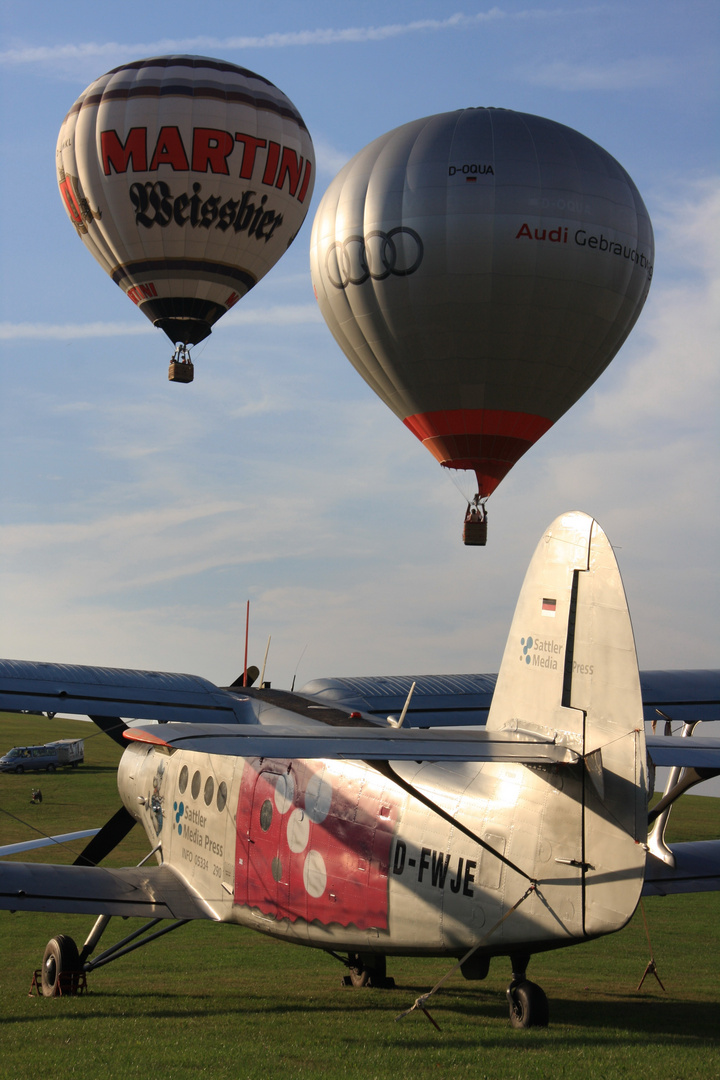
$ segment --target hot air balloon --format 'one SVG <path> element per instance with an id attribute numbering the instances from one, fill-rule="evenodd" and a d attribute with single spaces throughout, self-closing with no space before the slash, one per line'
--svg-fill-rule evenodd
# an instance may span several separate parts
<path id="1" fill-rule="evenodd" d="M 265 275 L 293 241 L 308 211 L 314 180 L 313 144 L 300 114 L 287 97 L 267 79 L 230 63 L 203 57 L 175 55 L 143 59 L 114 69 L 91 84 L 74 104 L 61 126 L 56 151 L 58 182 L 66 211 L 87 249 L 133 302 L 177 346 L 169 378 L 187 383 L 193 378 L 188 349 L 208 336 L 214 323 Z"/>
<path id="2" fill-rule="evenodd" d="M 601 147 L 567 126 L 536 116 L 503 109 L 471 107 L 410 122 L 374 140 L 343 168 L 324 195 L 315 216 L 311 241 L 311 270 L 316 297 L 328 326 L 353 366 L 444 468 L 474 472 L 478 491 L 467 507 L 465 541 L 483 544 L 487 526 L 484 502 L 519 459 L 591 386 L 619 350 L 642 310 L 652 278 L 654 247 L 651 223 L 639 193 L 625 170 Z"/>

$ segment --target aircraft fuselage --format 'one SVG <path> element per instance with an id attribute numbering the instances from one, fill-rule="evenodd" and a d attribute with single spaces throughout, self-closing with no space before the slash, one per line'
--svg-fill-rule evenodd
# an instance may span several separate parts
<path id="1" fill-rule="evenodd" d="M 159 862 L 171 867 L 203 901 L 214 919 L 244 925 L 295 943 L 338 950 L 424 955 L 461 955 L 483 938 L 527 889 L 531 878 L 541 884 L 479 950 L 488 954 L 510 954 L 517 943 L 533 951 L 557 947 L 619 929 L 629 918 L 627 911 L 611 912 L 589 932 L 586 922 L 586 860 L 581 849 L 583 769 L 531 769 L 519 764 L 395 764 L 396 772 L 489 845 L 486 850 L 368 764 L 347 762 L 231 758 L 134 744 L 125 751 L 119 771 L 119 790 L 126 808 L 143 825 Z M 500 860 L 507 857 L 527 878 Z"/>

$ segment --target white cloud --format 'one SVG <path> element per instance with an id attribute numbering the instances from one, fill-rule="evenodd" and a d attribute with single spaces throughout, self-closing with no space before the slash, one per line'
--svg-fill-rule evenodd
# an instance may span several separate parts
<path id="1" fill-rule="evenodd" d="M 101 322 L 70 324 L 15 323 L 0 323 L 0 340 L 66 340 L 144 335 L 153 330 L 152 324 L 145 319 L 135 324 L 127 323 Z"/>
<path id="2" fill-rule="evenodd" d="M 323 319 L 316 304 L 295 304 L 293 305 L 279 305 L 267 307 L 249 309 L 235 308 L 227 315 L 223 317 L 222 327 L 237 325 L 282 326 L 317 324 L 323 324 Z"/>
<path id="3" fill-rule="evenodd" d="M 20 323 L 0 323 L 0 340 L 42 340 L 69 341 L 83 339 L 145 335 L 155 331 L 148 319 L 140 318 L 137 323 L 99 322 L 64 324 Z M 286 326 L 321 323 L 322 318 L 316 305 L 312 304 L 275 305 L 274 306 L 247 310 L 241 309 L 232 312 L 224 317 L 223 326 L 278 325 Z"/>
<path id="4" fill-rule="evenodd" d="M 633 57 L 626 59 L 616 59 L 603 64 L 588 62 L 571 63 L 564 61 L 541 64 L 534 68 L 523 66 L 516 69 L 516 76 L 535 85 L 567 91 L 594 91 L 598 90 L 623 91 L 639 87 L 665 86 L 677 76 L 679 69 L 675 63 L 663 57 Z"/>
<path id="5" fill-rule="evenodd" d="M 335 176 L 349 160 L 351 155 L 339 150 L 325 139 L 313 136 L 313 143 L 316 156 L 318 172 L 323 175 Z"/>
<path id="6" fill-rule="evenodd" d="M 648 301 L 627 350 L 633 357 L 623 376 L 616 376 L 595 395 L 595 422 L 602 428 L 625 432 L 632 441 L 642 437 L 661 451 L 675 432 L 684 433 L 706 423 L 715 424 L 720 396 L 720 365 L 717 358 L 720 339 L 720 177 L 684 185 L 672 200 L 666 197 L 654 218 L 657 235 L 656 273 Z M 672 280 L 663 271 L 664 264 L 676 268 Z"/>

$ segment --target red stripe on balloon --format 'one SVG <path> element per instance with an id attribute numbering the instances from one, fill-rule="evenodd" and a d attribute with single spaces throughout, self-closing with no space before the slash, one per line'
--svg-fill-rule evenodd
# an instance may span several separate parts
<path id="1" fill-rule="evenodd" d="M 484 498 L 490 494 L 525 452 L 553 425 L 551 420 L 531 414 L 501 410 L 465 410 L 436 411 L 407 417 L 404 422 L 443 467 L 476 472 L 478 491 Z"/>
<path id="2" fill-rule="evenodd" d="M 455 435 L 503 435 L 526 440 L 531 444 L 536 441 L 549 430 L 553 422 L 543 417 L 527 413 L 504 410 L 457 409 L 428 412 L 407 417 L 403 422 L 422 442 L 427 439 Z"/>

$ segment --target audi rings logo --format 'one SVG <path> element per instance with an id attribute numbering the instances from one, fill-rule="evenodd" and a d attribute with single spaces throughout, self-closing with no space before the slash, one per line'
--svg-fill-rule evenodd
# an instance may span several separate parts
<path id="1" fill-rule="evenodd" d="M 399 226 L 388 231 L 374 230 L 365 235 L 353 235 L 341 242 L 336 240 L 329 248 L 326 259 L 327 276 L 332 285 L 339 289 L 346 289 L 348 285 L 361 285 L 368 280 L 381 281 L 392 275 L 400 277 L 414 273 L 420 265 L 423 257 L 423 243 L 417 231 L 405 226 Z"/>

